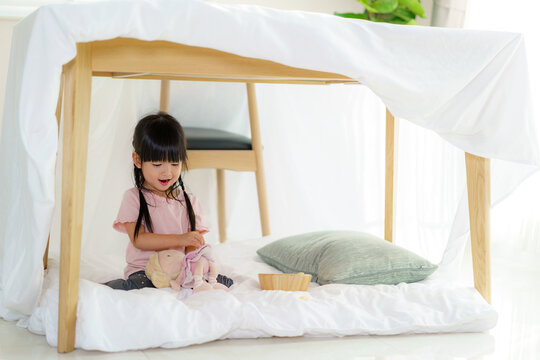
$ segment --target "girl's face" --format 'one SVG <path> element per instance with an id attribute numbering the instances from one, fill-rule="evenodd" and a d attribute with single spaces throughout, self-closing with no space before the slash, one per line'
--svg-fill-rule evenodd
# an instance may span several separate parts
<path id="1" fill-rule="evenodd" d="M 133 161 L 135 165 L 142 170 L 143 176 L 145 181 L 144 186 L 150 190 L 160 195 L 165 196 L 166 191 L 177 181 L 180 175 L 182 167 L 181 163 L 168 162 L 164 161 L 155 161 L 141 162 L 139 155 L 134 152 L 133 155 Z"/>

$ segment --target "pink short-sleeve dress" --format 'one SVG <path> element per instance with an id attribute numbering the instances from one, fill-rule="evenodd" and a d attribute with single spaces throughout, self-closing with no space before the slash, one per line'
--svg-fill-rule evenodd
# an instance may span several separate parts
<path id="1" fill-rule="evenodd" d="M 180 201 L 165 198 L 143 189 L 143 194 L 148 205 L 150 217 L 152 221 L 153 233 L 160 234 L 182 234 L 190 231 L 188 211 L 185 205 L 183 196 L 179 195 Z M 117 217 L 113 224 L 113 228 L 118 231 L 123 233 L 127 233 L 124 223 L 136 223 L 139 213 L 140 204 L 139 197 L 139 192 L 137 188 L 132 188 L 125 192 Z M 130 241 L 126 251 L 126 259 L 127 265 L 124 271 L 124 277 L 126 278 L 133 273 L 138 271 L 145 270 L 146 265 L 153 251 L 145 251 L 137 249 Z M 189 195 L 196 218 L 196 226 L 198 231 L 205 232 L 209 231 L 200 203 L 194 195 Z M 144 231 L 148 231 L 146 225 Z"/>

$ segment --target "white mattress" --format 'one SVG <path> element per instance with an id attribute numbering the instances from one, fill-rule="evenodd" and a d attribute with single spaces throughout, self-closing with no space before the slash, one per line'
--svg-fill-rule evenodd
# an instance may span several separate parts
<path id="1" fill-rule="evenodd" d="M 383 335 L 414 333 L 466 332 L 480 332 L 495 327 L 498 315 L 474 288 L 440 283 L 431 280 L 410 284 L 368 286 L 336 284 L 321 286 L 311 282 L 308 292 L 263 291 L 259 288 L 257 273 L 278 272 L 262 261 L 254 251 L 273 239 L 268 237 L 258 240 L 215 245 L 214 249 L 219 260 L 220 272 L 233 278 L 235 282 L 230 292 L 212 291 L 190 295 L 189 290 L 179 293 L 171 289 L 147 289 L 127 291 L 113 290 L 92 280 L 103 278 L 104 272 L 86 264 L 81 271 L 77 324 L 76 347 L 89 350 L 118 351 L 158 347 L 173 348 L 228 338 L 242 338 L 310 336 Z M 44 291 L 39 306 L 29 319 L 28 329 L 32 332 L 45 335 L 50 346 L 57 346 L 58 284 L 58 262 L 53 261 L 46 275 Z"/>

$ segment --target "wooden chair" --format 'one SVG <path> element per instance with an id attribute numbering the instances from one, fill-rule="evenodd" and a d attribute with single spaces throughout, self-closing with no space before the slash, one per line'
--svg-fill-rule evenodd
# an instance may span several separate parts
<path id="1" fill-rule="evenodd" d="M 59 99 L 59 107 L 63 103 L 63 143 L 61 231 L 58 335 L 58 352 L 68 352 L 74 350 L 79 278 L 81 242 L 86 172 L 91 85 L 93 76 L 146 79 L 177 79 L 203 81 L 227 81 L 248 83 L 248 94 L 254 83 L 289 83 L 305 84 L 358 83 L 358 81 L 339 74 L 295 68 L 265 60 L 244 57 L 212 49 L 190 46 L 163 41 L 147 41 L 121 38 L 77 44 L 77 56 L 63 68 L 64 80 L 63 90 Z M 475 288 L 490 303 L 490 268 L 489 235 L 490 182 L 489 159 L 465 153 Z M 387 111 L 386 152 L 385 232 L 386 240 L 392 241 L 395 205 L 395 184 L 397 123 L 392 115 Z M 255 107 L 250 105 L 251 116 Z M 254 95 L 250 101 L 254 103 Z"/>
<path id="2" fill-rule="evenodd" d="M 251 139 L 233 133 L 217 130 L 192 127 L 184 127 L 187 140 L 188 152 L 188 166 L 190 170 L 203 168 L 216 169 L 217 181 L 219 238 L 220 242 L 226 242 L 226 223 L 225 170 L 244 171 L 251 171 L 255 173 L 257 188 L 262 236 L 270 235 L 270 229 L 263 161 L 262 146 L 258 116 L 255 88 L 254 83 L 246 83 L 247 90 L 251 135 Z M 170 80 L 161 80 L 160 111 L 169 112 L 170 96 Z"/>

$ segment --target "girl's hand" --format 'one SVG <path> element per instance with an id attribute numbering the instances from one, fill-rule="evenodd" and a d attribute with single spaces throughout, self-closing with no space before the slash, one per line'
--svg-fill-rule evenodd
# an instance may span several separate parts
<path id="1" fill-rule="evenodd" d="M 200 247 L 205 244 L 205 242 L 203 236 L 197 231 L 192 231 L 181 235 L 181 242 L 180 246 L 188 248 L 188 246 L 190 251 L 191 251 Z M 185 253 L 189 252 L 187 248 Z"/>

